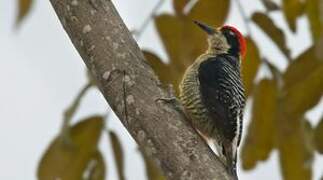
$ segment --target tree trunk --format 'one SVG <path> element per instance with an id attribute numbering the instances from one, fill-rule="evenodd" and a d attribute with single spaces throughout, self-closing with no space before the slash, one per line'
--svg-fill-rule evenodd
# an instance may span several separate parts
<path id="1" fill-rule="evenodd" d="M 63 26 L 80 55 L 95 79 L 99 88 L 107 101 L 129 132 L 139 145 L 146 153 L 154 158 L 156 163 L 161 167 L 164 174 L 168 179 L 179 180 L 208 180 L 212 179 L 221 180 L 228 180 L 230 178 L 223 165 L 185 119 L 185 117 L 177 110 L 173 104 L 155 100 L 158 98 L 167 97 L 168 93 L 162 88 L 158 79 L 151 68 L 147 63 L 132 36 L 124 24 L 111 1 L 105 0 L 50 0 Z"/>

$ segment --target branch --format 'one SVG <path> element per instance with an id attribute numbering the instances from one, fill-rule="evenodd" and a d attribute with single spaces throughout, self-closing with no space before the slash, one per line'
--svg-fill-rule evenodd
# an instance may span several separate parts
<path id="1" fill-rule="evenodd" d="M 132 136 L 146 153 L 154 158 L 168 179 L 203 180 L 215 179 L 218 180 L 228 180 L 230 179 L 223 165 L 185 119 L 183 115 L 175 109 L 173 105 L 156 101 L 157 98 L 163 97 L 167 97 L 167 92 L 161 88 L 158 79 L 144 57 L 116 10 L 111 1 L 105 0 L 50 0 L 63 26 L 97 83 L 99 88 L 107 101 Z"/>

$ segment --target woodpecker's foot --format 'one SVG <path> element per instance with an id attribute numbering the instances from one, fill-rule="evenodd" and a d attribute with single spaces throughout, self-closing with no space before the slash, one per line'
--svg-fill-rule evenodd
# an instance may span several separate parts
<path id="1" fill-rule="evenodd" d="M 176 109 L 180 109 L 182 112 L 183 108 L 182 106 L 176 97 L 162 97 L 155 99 L 156 102 L 160 101 L 164 101 L 162 102 L 167 103 L 174 105 L 176 108 Z"/>
<path id="2" fill-rule="evenodd" d="M 156 102 L 161 101 L 168 103 L 178 103 L 177 98 L 175 97 L 167 97 L 169 98 L 165 97 L 159 97 L 161 98 L 156 98 L 155 100 Z"/>

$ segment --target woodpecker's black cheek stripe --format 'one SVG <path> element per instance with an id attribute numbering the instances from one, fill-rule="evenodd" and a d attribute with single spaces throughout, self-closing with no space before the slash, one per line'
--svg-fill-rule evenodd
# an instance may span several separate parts
<path id="1" fill-rule="evenodd" d="M 227 41 L 230 47 L 229 51 L 228 53 L 234 56 L 239 57 L 240 51 L 240 46 L 238 37 L 236 36 L 234 32 L 233 32 L 229 29 L 222 29 L 222 32 L 226 38 Z"/>

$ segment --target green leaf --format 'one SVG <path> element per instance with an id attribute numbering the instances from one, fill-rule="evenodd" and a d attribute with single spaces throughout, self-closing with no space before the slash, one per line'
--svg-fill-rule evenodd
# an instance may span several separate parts
<path id="1" fill-rule="evenodd" d="M 253 169 L 258 161 L 262 161 L 267 159 L 271 151 L 274 147 L 274 136 L 276 132 L 275 128 L 277 116 L 277 83 L 275 80 L 263 79 L 256 87 L 254 94 L 254 100 L 252 108 L 252 118 L 248 129 L 246 138 L 245 143 L 242 148 L 242 165 L 244 169 L 248 170 Z"/>
<path id="2" fill-rule="evenodd" d="M 140 151 L 141 153 L 145 163 L 146 168 L 147 178 L 149 180 L 166 180 L 166 179 L 163 175 L 161 171 L 157 166 L 151 157 L 147 156 L 141 149 Z"/>
<path id="3" fill-rule="evenodd" d="M 278 145 L 280 162 L 282 171 L 283 179 L 286 180 L 307 180 L 312 179 L 313 151 L 308 145 L 309 139 L 308 131 L 309 126 L 303 118 L 294 119 L 285 117 L 286 119 L 282 118 L 285 116 L 280 116 L 278 130 L 278 139 L 277 137 Z"/>
<path id="4" fill-rule="evenodd" d="M 222 26 L 225 21 L 229 11 L 230 5 L 231 0 L 224 0 L 226 1 L 220 0 L 199 0 L 194 6 L 188 15 L 189 19 L 201 21 L 208 24 L 212 26 Z"/>
<path id="5" fill-rule="evenodd" d="M 57 136 L 50 145 L 41 159 L 38 168 L 37 173 L 38 179 L 43 180 L 54 179 L 61 178 L 59 179 L 77 180 L 82 179 L 82 176 L 87 167 L 97 152 L 97 146 L 101 135 L 101 131 L 103 127 L 103 118 L 98 116 L 94 117 L 91 117 L 84 120 L 71 127 L 70 132 L 70 137 L 71 142 L 67 142 L 63 140 L 61 136 Z"/>
<path id="6" fill-rule="evenodd" d="M 254 84 L 254 80 L 255 78 L 261 63 L 259 51 L 253 40 L 249 38 L 247 38 L 247 53 L 245 59 L 242 60 L 242 77 L 245 89 L 245 93 L 248 97 L 252 91 Z"/>
<path id="7" fill-rule="evenodd" d="M 267 36 L 271 38 L 273 42 L 277 43 L 276 44 L 285 55 L 289 58 L 290 56 L 290 50 L 287 48 L 286 43 L 286 39 L 284 34 L 282 30 L 276 26 L 272 20 L 265 14 L 258 12 L 257 12 L 253 14 L 252 19 L 267 35 Z"/>
<path id="8" fill-rule="evenodd" d="M 18 13 L 16 19 L 16 25 L 19 25 L 27 14 L 29 13 L 31 8 L 32 2 L 32 0 L 18 0 Z"/>
<path id="9" fill-rule="evenodd" d="M 283 0 L 283 12 L 286 18 L 288 24 L 290 28 L 293 32 L 296 32 L 296 23 L 297 19 L 304 11 L 304 5 L 302 2 L 302 0 Z"/>
<path id="10" fill-rule="evenodd" d="M 315 129 L 314 137 L 315 147 L 316 145 L 316 150 L 321 154 L 323 154 L 323 118 L 322 118 L 319 123 Z"/>
<path id="11" fill-rule="evenodd" d="M 124 163 L 124 159 L 122 147 L 119 139 L 115 133 L 111 131 L 110 130 L 109 135 L 112 144 L 112 148 L 114 153 L 114 157 L 116 162 L 118 174 L 120 180 L 125 180 Z"/>

